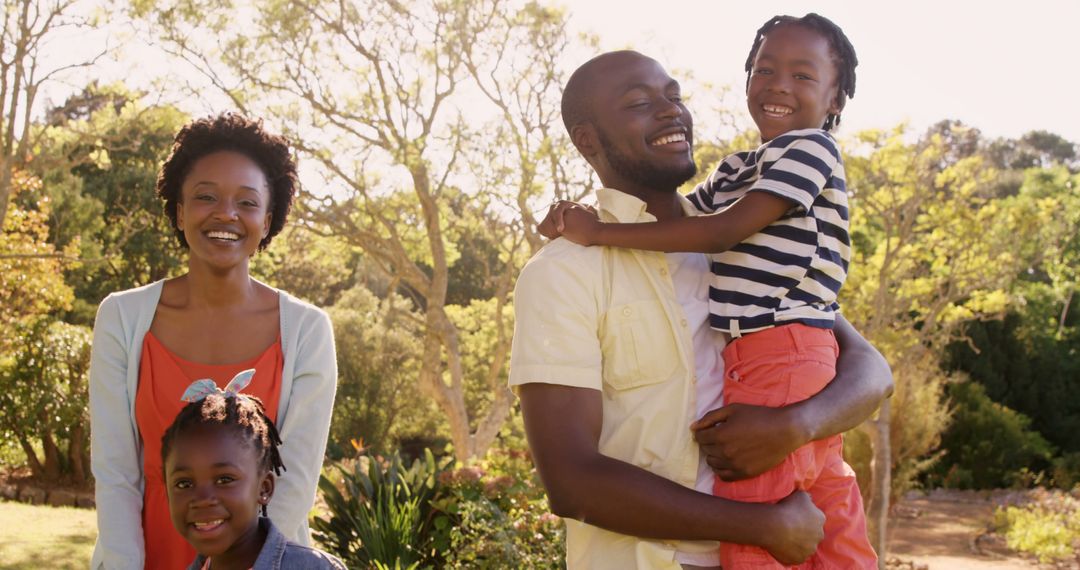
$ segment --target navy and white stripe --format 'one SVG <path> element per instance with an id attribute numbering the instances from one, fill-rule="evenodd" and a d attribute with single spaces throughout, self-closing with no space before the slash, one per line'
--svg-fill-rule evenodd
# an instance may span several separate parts
<path id="1" fill-rule="evenodd" d="M 819 128 L 789 131 L 754 150 L 727 156 L 708 179 L 686 197 L 698 210 L 707 213 L 723 210 L 752 190 L 768 192 L 792 201 L 793 208 L 778 220 L 729 250 L 713 256 L 712 269 L 714 276 L 710 292 L 711 325 L 715 329 L 737 335 L 793 322 L 824 328 L 832 328 L 837 310 L 836 296 L 846 277 L 850 258 L 849 219 L 844 170 L 838 146 L 832 136 Z"/>

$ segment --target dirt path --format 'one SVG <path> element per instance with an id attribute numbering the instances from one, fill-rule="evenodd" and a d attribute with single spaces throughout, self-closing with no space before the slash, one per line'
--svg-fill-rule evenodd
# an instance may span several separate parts
<path id="1" fill-rule="evenodd" d="M 929 570 L 1032 570 L 1039 568 L 1038 564 L 1009 551 L 998 537 L 986 534 L 987 524 L 992 518 L 994 507 L 989 500 L 975 498 L 953 499 L 925 497 L 905 500 L 897 506 L 890 521 L 889 538 L 889 556 L 926 565 Z"/>

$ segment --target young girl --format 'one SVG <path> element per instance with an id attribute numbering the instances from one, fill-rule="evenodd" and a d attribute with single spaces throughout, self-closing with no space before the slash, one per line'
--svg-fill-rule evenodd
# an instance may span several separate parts
<path id="1" fill-rule="evenodd" d="M 323 552 L 289 542 L 265 514 L 274 492 L 275 478 L 284 468 L 278 450 L 281 440 L 260 399 L 239 393 L 256 373 L 252 368 L 238 374 L 222 392 L 211 379 L 195 381 L 181 398 L 188 402 L 165 432 L 161 444 L 161 457 L 172 525 L 198 554 L 188 570 L 270 569 L 345 569 L 339 560 Z"/>
<path id="2" fill-rule="evenodd" d="M 764 142 L 758 149 L 727 156 L 709 179 L 687 197 L 705 215 L 639 224 L 600 223 L 593 210 L 563 202 L 550 213 L 560 234 L 578 244 L 612 246 L 647 250 L 714 253 L 710 291 L 710 324 L 729 340 L 723 352 L 725 366 L 724 403 L 778 407 L 804 400 L 822 390 L 834 376 L 838 350 L 833 332 L 837 294 L 845 278 L 850 256 L 847 197 L 840 152 L 829 130 L 838 123 L 847 98 L 854 95 L 856 58 L 850 42 L 835 24 L 816 14 L 803 17 L 776 16 L 759 29 L 746 63 L 748 108 Z M 746 502 L 776 502 L 797 488 L 806 490 L 826 515 L 825 538 L 808 564 L 816 568 L 876 568 L 876 556 L 868 542 L 861 499 L 852 470 L 843 462 L 840 435 L 799 448 L 780 465 L 754 478 L 733 482 L 715 481 L 715 495 Z M 780 566 L 765 550 L 751 546 L 723 544 L 720 561 L 723 568 L 768 568 Z M 708 413 L 691 427 L 702 430 L 713 424 Z"/>

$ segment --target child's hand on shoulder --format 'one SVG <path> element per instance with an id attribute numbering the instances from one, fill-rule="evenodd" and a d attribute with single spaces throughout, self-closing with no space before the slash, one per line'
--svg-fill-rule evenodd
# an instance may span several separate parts
<path id="1" fill-rule="evenodd" d="M 561 200 L 552 205 L 544 219 L 538 226 L 538 233 L 549 239 L 555 239 L 559 237 L 564 237 L 580 245 L 593 245 L 595 241 L 595 236 L 601 224 L 598 217 L 598 213 L 593 207 L 569 201 Z"/>

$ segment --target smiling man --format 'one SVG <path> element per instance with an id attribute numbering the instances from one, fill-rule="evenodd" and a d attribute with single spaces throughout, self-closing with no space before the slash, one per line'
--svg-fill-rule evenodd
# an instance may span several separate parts
<path id="1" fill-rule="evenodd" d="M 802 444 L 852 428 L 869 416 L 891 389 L 891 375 L 882 357 L 840 316 L 834 329 L 841 348 L 837 376 L 827 388 L 807 401 L 781 408 L 732 405 L 711 417 L 717 423 L 691 431 L 692 422 L 721 405 L 723 339 L 708 326 L 709 261 L 703 254 L 663 253 L 605 247 L 583 247 L 559 238 L 540 251 L 523 269 L 515 291 L 516 326 L 509 381 L 520 397 L 529 443 L 554 512 L 566 519 L 568 568 L 668 569 L 718 567 L 718 541 L 758 545 L 785 564 L 805 561 L 822 537 L 823 517 L 804 493 L 796 492 L 774 505 L 738 503 L 711 496 L 714 473 L 728 480 L 755 476 L 775 466 Z M 682 102 L 679 84 L 654 60 L 632 51 L 604 53 L 581 66 L 568 81 L 563 94 L 563 119 L 574 144 L 596 172 L 604 188 L 597 191 L 597 208 L 602 221 L 633 223 L 695 215 L 693 207 L 675 190 L 697 171 L 692 156 L 692 118 Z"/>

